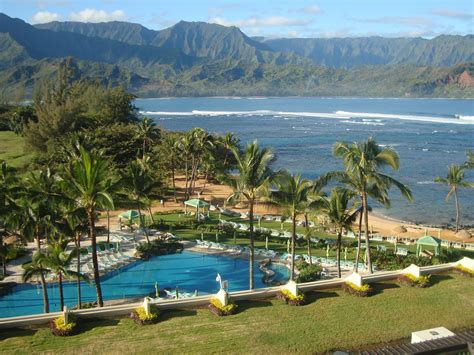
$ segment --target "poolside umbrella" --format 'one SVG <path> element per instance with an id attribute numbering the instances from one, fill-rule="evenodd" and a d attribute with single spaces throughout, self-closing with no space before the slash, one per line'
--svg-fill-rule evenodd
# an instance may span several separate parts
<path id="1" fill-rule="evenodd" d="M 118 215 L 118 217 L 125 219 L 131 220 L 139 217 L 139 212 L 135 210 L 128 210 Z"/>
<path id="2" fill-rule="evenodd" d="M 268 236 L 266 236 L 265 243 L 265 247 L 267 251 L 268 249 Z"/>

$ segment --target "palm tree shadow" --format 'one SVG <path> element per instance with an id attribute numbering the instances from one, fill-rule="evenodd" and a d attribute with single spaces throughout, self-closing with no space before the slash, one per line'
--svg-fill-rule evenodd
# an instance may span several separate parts
<path id="1" fill-rule="evenodd" d="M 29 328 L 8 328 L 10 329 L 1 330 L 0 333 L 0 341 L 2 341 L 12 337 L 19 337 L 30 336 L 34 335 L 37 331 L 37 329 Z"/>
<path id="2" fill-rule="evenodd" d="M 385 290 L 394 289 L 400 288 L 400 285 L 396 283 L 373 283 L 372 285 L 371 283 L 372 291 L 373 289 L 371 296 L 375 296 L 379 294 L 382 294 Z"/>
<path id="3" fill-rule="evenodd" d="M 451 275 L 447 274 L 432 274 L 430 277 L 430 285 L 433 286 L 437 284 L 446 280 L 449 280 L 453 278 Z"/>
<path id="4" fill-rule="evenodd" d="M 177 317 L 181 318 L 182 317 L 189 317 L 198 315 L 196 310 L 186 309 L 174 309 L 172 310 L 165 310 L 161 312 L 158 319 L 160 323 L 171 319 Z"/>

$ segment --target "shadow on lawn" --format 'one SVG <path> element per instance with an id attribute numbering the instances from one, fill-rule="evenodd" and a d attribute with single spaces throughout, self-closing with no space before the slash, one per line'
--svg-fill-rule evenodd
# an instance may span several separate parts
<path id="1" fill-rule="evenodd" d="M 79 330 L 79 333 L 82 333 L 93 330 L 98 327 L 116 326 L 120 321 L 119 319 L 113 319 L 109 318 L 103 319 L 92 318 L 90 319 L 84 318 L 78 321 Z"/>
<path id="2" fill-rule="evenodd" d="M 371 286 L 373 289 L 372 296 L 375 296 L 379 294 L 382 294 L 385 290 L 394 289 L 400 288 L 400 285 L 398 283 L 394 282 L 385 282 L 383 283 L 375 283 L 371 284 Z"/>
<path id="3" fill-rule="evenodd" d="M 33 329 L 16 328 L 12 328 L 8 329 L 0 330 L 0 342 L 9 338 L 16 337 L 33 336 L 37 331 L 37 329 Z"/>
<path id="4" fill-rule="evenodd" d="M 166 310 L 161 312 L 158 319 L 159 323 L 161 323 L 176 317 L 181 317 L 179 318 L 185 317 L 189 317 L 198 315 L 196 310 L 188 309 L 174 309 L 172 310 Z"/>
<path id="5" fill-rule="evenodd" d="M 430 278 L 430 282 L 431 286 L 433 286 L 443 281 L 449 280 L 454 278 L 451 275 L 447 274 L 432 274 Z"/>
<path id="6" fill-rule="evenodd" d="M 310 304 L 319 300 L 327 298 L 339 297 L 338 293 L 334 291 L 311 291 L 305 293 L 306 300 L 306 304 Z"/>
<path id="7" fill-rule="evenodd" d="M 238 312 L 240 313 L 252 308 L 257 308 L 268 307 L 272 306 L 272 305 L 271 301 L 267 300 L 252 300 L 250 301 L 238 301 Z"/>

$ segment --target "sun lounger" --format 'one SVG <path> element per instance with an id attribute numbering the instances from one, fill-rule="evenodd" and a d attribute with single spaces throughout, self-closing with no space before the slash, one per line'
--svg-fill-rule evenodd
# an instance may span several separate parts
<path id="1" fill-rule="evenodd" d="M 396 253 L 396 255 L 405 256 L 409 255 L 408 254 L 408 249 L 402 248 L 397 248 Z"/>

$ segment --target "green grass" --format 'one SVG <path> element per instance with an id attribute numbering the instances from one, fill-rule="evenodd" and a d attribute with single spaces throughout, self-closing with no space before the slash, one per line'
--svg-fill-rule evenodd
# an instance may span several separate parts
<path id="1" fill-rule="evenodd" d="M 6 131 L 0 131 L 0 161 L 4 160 L 11 166 L 19 168 L 22 168 L 30 162 L 34 154 L 25 152 L 24 145 L 24 138 L 12 132 Z"/>
<path id="2" fill-rule="evenodd" d="M 188 309 L 163 312 L 158 324 L 142 327 L 135 325 L 132 320 L 124 318 L 90 321 L 84 320 L 81 334 L 67 338 L 54 337 L 46 327 L 0 331 L 0 346 L 2 354 L 48 352 L 59 353 L 76 349 L 82 353 L 119 353 L 123 352 L 150 353 L 223 353 L 320 353 L 335 349 L 351 350 L 374 344 L 378 344 L 408 338 L 412 331 L 442 326 L 454 331 L 474 325 L 473 299 L 474 279 L 452 273 L 432 276 L 434 285 L 426 289 L 413 288 L 392 282 L 373 285 L 377 294 L 368 298 L 359 298 L 345 294 L 340 290 L 325 290 L 308 294 L 309 304 L 299 307 L 288 306 L 275 299 L 250 302 L 238 302 L 239 311 L 236 315 L 220 318 L 212 314 L 206 309 Z"/>

